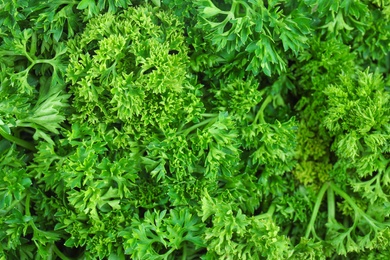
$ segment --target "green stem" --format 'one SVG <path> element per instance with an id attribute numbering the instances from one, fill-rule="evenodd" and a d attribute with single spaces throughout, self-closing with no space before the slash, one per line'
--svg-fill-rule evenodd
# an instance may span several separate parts
<path id="1" fill-rule="evenodd" d="M 31 63 L 33 63 L 28 67 L 33 66 L 36 64 L 34 59 L 30 56 L 30 54 L 26 51 L 25 52 L 24 50 L 24 54 Z M 26 45 L 25 47 L 24 45 L 25 49 L 26 50 Z"/>
<path id="2" fill-rule="evenodd" d="M 378 221 L 373 218 L 365 213 L 355 202 L 349 195 L 334 184 L 332 182 L 331 186 L 334 191 L 344 199 L 347 201 L 347 202 L 355 212 L 356 216 L 355 218 L 357 219 L 360 217 L 364 218 L 367 222 L 368 225 L 375 229 L 380 229 L 380 224 L 378 224 Z M 354 224 L 355 227 L 357 221 L 355 219 Z"/>
<path id="3" fill-rule="evenodd" d="M 25 208 L 25 212 L 26 216 L 31 216 L 30 209 L 30 194 L 28 194 L 26 195 Z"/>
<path id="4" fill-rule="evenodd" d="M 215 123 L 213 122 L 217 121 L 218 117 L 217 115 L 216 117 L 210 118 L 203 121 L 188 128 L 177 133 L 179 134 L 183 133 L 184 136 L 186 136 L 192 131 L 204 125 L 206 125 L 210 123 Z"/>
<path id="5" fill-rule="evenodd" d="M 328 207 L 328 222 L 331 222 L 334 218 L 335 220 L 335 213 L 336 215 L 335 208 L 335 199 L 334 192 L 331 185 L 327 191 Z"/>
<path id="6" fill-rule="evenodd" d="M 204 118 L 213 118 L 218 117 L 218 114 L 208 113 L 204 113 L 200 115 Z M 186 131 L 188 130 L 182 130 L 183 128 L 188 123 L 182 123 L 178 129 L 178 133 L 182 133 Z M 202 120 L 201 124 L 203 122 Z"/>
<path id="7" fill-rule="evenodd" d="M 235 1 L 233 1 L 233 3 L 229 12 L 228 12 L 232 17 L 233 19 L 236 15 L 236 8 L 238 3 Z"/>
<path id="8" fill-rule="evenodd" d="M 70 258 L 69 258 L 62 253 L 57 247 L 54 243 L 53 245 L 53 249 L 55 253 L 60 259 L 65 260 L 70 260 Z"/>
<path id="9" fill-rule="evenodd" d="M 24 199 L 25 195 L 23 195 L 23 197 L 18 200 L 15 200 L 10 204 L 8 208 L 4 210 L 0 210 L 0 214 L 5 215 L 9 213 L 7 212 L 9 212 L 14 208 L 15 208 L 16 205 L 20 203 L 20 201 Z"/>
<path id="10" fill-rule="evenodd" d="M 266 214 L 270 217 L 272 217 L 272 216 L 274 213 L 276 209 L 276 203 L 271 203 L 270 207 L 268 208 L 270 209 L 268 209 Z"/>
<path id="11" fill-rule="evenodd" d="M 255 12 L 253 8 L 249 6 L 247 2 L 245 1 L 236 1 L 236 3 L 235 1 L 236 5 L 242 5 L 244 7 L 246 16 L 251 17 L 249 16 L 255 15 Z"/>
<path id="12" fill-rule="evenodd" d="M 332 183 L 330 185 L 333 190 L 339 195 L 344 198 L 351 207 L 356 211 L 361 211 L 361 210 L 352 199 L 349 195 L 342 190 L 336 185 Z"/>
<path id="13" fill-rule="evenodd" d="M 41 63 L 41 64 L 45 63 L 50 65 L 54 68 L 57 66 L 53 63 L 53 59 L 39 59 L 35 61 L 35 64 Z"/>
<path id="14" fill-rule="evenodd" d="M 30 50 L 30 54 L 35 57 L 36 51 L 37 40 L 37 36 L 35 32 L 32 33 L 31 41 Z"/>
<path id="15" fill-rule="evenodd" d="M 22 147 L 35 152 L 36 150 L 36 148 L 30 143 L 21 139 L 16 137 L 9 134 L 0 126 L 0 135 L 4 138 Z"/>
<path id="16" fill-rule="evenodd" d="M 273 202 L 269 207 L 266 213 L 265 213 L 255 216 L 256 220 L 257 219 L 273 218 L 272 217 L 276 209 L 276 203 Z"/>
<path id="17" fill-rule="evenodd" d="M 187 258 L 187 245 L 188 244 L 184 243 L 183 251 L 182 260 L 186 260 Z"/>
<path id="18" fill-rule="evenodd" d="M 271 95 L 268 95 L 266 99 L 265 99 L 256 115 L 256 116 L 253 122 L 255 124 L 259 119 L 260 121 L 260 123 L 265 123 L 264 116 L 264 111 L 267 106 L 271 103 L 273 99 Z"/>
<path id="19" fill-rule="evenodd" d="M 218 9 L 220 13 L 227 14 L 229 14 L 229 11 L 224 11 L 217 7 L 217 5 L 216 7 L 212 1 L 209 1 L 210 5 L 211 3 L 211 8 Z"/>
<path id="20" fill-rule="evenodd" d="M 336 185 L 332 183 L 330 184 L 333 190 L 339 195 L 346 200 L 346 201 L 358 215 L 362 217 L 367 221 L 369 225 L 377 227 L 377 221 L 365 213 L 354 201 L 347 193 L 342 190 Z"/>
<path id="21" fill-rule="evenodd" d="M 324 183 L 319 192 L 317 197 L 316 201 L 311 218 L 308 226 L 306 231 L 305 238 L 309 238 L 310 233 L 312 230 L 314 226 L 317 215 L 319 211 L 320 206 L 325 193 L 329 187 L 330 184 L 328 183 Z"/>
<path id="22" fill-rule="evenodd" d="M 200 115 L 203 117 L 208 118 L 213 117 L 213 118 L 217 116 L 218 116 L 218 114 L 208 113 L 204 113 Z"/>

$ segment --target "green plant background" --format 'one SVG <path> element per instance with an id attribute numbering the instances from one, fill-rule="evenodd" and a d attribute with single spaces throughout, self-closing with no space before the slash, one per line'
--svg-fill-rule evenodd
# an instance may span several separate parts
<path id="1" fill-rule="evenodd" d="M 388 259 L 390 244 L 390 2 L 386 0 L 223 0 L 156 0 L 152 1 L 108 0 L 32 0 L 14 1 L 0 0 L 0 259 L 318 259 Z"/>

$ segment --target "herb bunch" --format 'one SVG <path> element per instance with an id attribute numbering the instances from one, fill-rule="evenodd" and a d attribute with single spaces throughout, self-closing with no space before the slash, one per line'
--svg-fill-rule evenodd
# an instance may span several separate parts
<path id="1" fill-rule="evenodd" d="M 99 0 L 37 1 L 0 1 L 0 259 L 373 259 L 387 259 L 390 254 L 390 157 L 390 112 L 388 108 L 390 80 L 390 4 L 383 0 L 290 0 L 224 0 L 103 1 Z"/>

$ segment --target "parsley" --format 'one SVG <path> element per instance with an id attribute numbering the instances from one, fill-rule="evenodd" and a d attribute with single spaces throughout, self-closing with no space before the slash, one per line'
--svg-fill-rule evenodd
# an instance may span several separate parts
<path id="1" fill-rule="evenodd" d="M 292 0 L 224 0 L 103 1 L 99 0 L 49 1 L 0 1 L 0 259 L 374 259 L 388 259 L 390 243 L 389 111 L 390 63 L 390 4 L 383 0 Z"/>

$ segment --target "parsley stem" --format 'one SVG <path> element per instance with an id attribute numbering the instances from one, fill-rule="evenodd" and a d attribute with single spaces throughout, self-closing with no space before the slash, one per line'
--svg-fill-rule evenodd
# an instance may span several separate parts
<path id="1" fill-rule="evenodd" d="M 274 98 L 270 95 L 268 95 L 266 99 L 263 102 L 259 110 L 256 115 L 255 119 L 254 119 L 253 123 L 256 123 L 259 119 L 260 121 L 260 123 L 265 123 L 264 116 L 264 111 L 266 107 L 270 104 L 273 99 Z"/>
<path id="2" fill-rule="evenodd" d="M 184 244 L 182 258 L 184 260 L 188 259 L 187 258 L 187 245 L 185 242 Z"/>
<path id="3" fill-rule="evenodd" d="M 34 66 L 35 65 L 35 61 L 30 55 L 26 50 L 25 52 L 24 50 L 24 54 L 28 60 L 32 63 L 30 66 Z M 25 47 L 25 51 L 26 49 L 26 45 L 23 47 Z"/>
<path id="4" fill-rule="evenodd" d="M 34 32 L 33 32 L 31 37 L 30 54 L 35 57 L 36 50 L 37 48 L 36 49 L 37 45 L 37 34 Z"/>
<path id="5" fill-rule="evenodd" d="M 308 240 L 311 231 L 313 231 L 314 233 L 314 235 L 316 235 L 314 230 L 314 226 L 317 215 L 319 211 L 320 206 L 325 193 L 329 187 L 331 185 L 328 183 L 324 183 L 319 192 L 317 196 L 316 202 L 313 210 L 312 215 L 305 234 L 305 238 L 307 238 Z"/>
<path id="6" fill-rule="evenodd" d="M 272 202 L 267 211 L 264 215 L 266 215 L 271 218 L 273 215 L 276 209 L 276 203 Z"/>
<path id="7" fill-rule="evenodd" d="M 351 207 L 356 211 L 361 211 L 361 210 L 355 203 L 348 194 L 343 191 L 336 185 L 335 184 L 331 184 L 332 189 L 339 195 L 344 198 Z"/>
<path id="8" fill-rule="evenodd" d="M 31 216 L 30 209 L 30 194 L 28 194 L 26 195 L 25 206 L 25 215 L 27 216 Z"/>
<path id="9" fill-rule="evenodd" d="M 327 192 L 328 206 L 328 222 L 331 222 L 334 218 L 335 220 L 335 199 L 334 192 L 332 188 L 332 186 L 330 186 Z"/>
<path id="10" fill-rule="evenodd" d="M 267 212 L 256 216 L 253 218 L 259 219 L 272 218 L 273 215 L 276 209 L 276 203 L 272 202 L 267 211 Z"/>
<path id="11" fill-rule="evenodd" d="M 62 253 L 54 243 L 53 245 L 53 249 L 55 253 L 60 259 L 64 260 L 68 260 L 71 258 L 69 258 Z"/>
<path id="12" fill-rule="evenodd" d="M 21 139 L 16 137 L 9 134 L 1 127 L 0 128 L 0 135 L 4 138 L 22 147 L 32 151 L 36 151 L 36 148 L 30 143 Z"/>
<path id="13" fill-rule="evenodd" d="M 178 134 L 181 134 L 183 131 L 183 135 L 186 136 L 192 131 L 204 125 L 206 125 L 210 123 L 214 123 L 216 120 L 217 122 L 218 116 L 216 116 L 211 118 L 210 118 L 203 121 L 190 127 L 185 130 L 178 132 Z"/>
<path id="14" fill-rule="evenodd" d="M 41 64 L 45 63 L 50 65 L 54 68 L 56 67 L 54 63 L 53 64 L 53 59 L 39 59 L 35 61 L 35 64 L 41 63 Z"/>
<path id="15" fill-rule="evenodd" d="M 0 214 L 4 216 L 10 212 L 10 211 L 16 207 L 16 205 L 20 203 L 20 201 L 24 199 L 25 197 L 25 195 L 23 195 L 19 200 L 15 200 L 4 210 L 0 210 Z"/>
<path id="16" fill-rule="evenodd" d="M 205 113 L 201 114 L 201 116 L 207 118 L 214 117 L 218 116 L 218 114 L 208 113 Z"/>
<path id="17" fill-rule="evenodd" d="M 346 201 L 357 214 L 361 216 L 366 220 L 368 224 L 372 226 L 376 226 L 375 221 L 376 223 L 376 220 L 367 215 L 354 201 L 347 193 L 342 190 L 336 185 L 332 183 L 331 186 L 334 191 L 339 195 L 346 200 Z"/>

